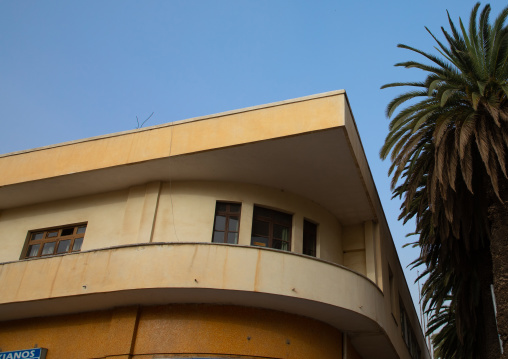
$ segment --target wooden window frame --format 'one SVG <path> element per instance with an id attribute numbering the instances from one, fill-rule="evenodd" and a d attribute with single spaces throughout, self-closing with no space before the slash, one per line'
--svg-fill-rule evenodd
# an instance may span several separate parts
<path id="1" fill-rule="evenodd" d="M 28 232 L 26 242 L 20 259 L 26 259 L 46 257 L 49 256 L 80 252 L 86 234 L 87 222 L 83 223 L 72 224 L 35 230 L 31 230 Z M 51 253 L 42 254 L 45 243 L 55 243 L 54 247 Z M 67 250 L 62 252 L 58 253 L 59 246 L 61 242 L 67 241 L 70 240 L 70 242 Z M 82 239 L 79 249 L 73 250 L 76 239 Z M 38 245 L 37 253 L 33 255 L 29 255 L 32 247 Z M 72 233 L 62 235 L 62 231 L 72 229 Z M 84 228 L 84 232 L 78 234 L 78 228 Z M 52 236 L 51 234 L 56 233 L 56 235 Z M 38 235 L 42 238 L 37 238 Z"/>
<path id="2" fill-rule="evenodd" d="M 317 257 L 317 242 L 318 224 L 314 222 L 304 218 L 303 229 L 302 254 L 311 256 L 313 257 Z M 313 238 L 310 240 L 314 242 L 310 245 L 314 248 L 309 251 L 311 252 L 306 253 L 306 240 L 309 239 L 309 235 L 312 235 L 313 233 Z M 309 228 L 309 225 L 313 227 L 313 229 Z M 314 233 L 310 232 L 314 231 Z"/>
<path id="3" fill-rule="evenodd" d="M 292 233 L 292 226 L 293 218 L 292 214 L 273 209 L 260 206 L 254 206 L 253 213 L 253 223 L 251 235 L 251 245 L 287 251 L 291 251 Z M 288 228 L 288 240 L 284 241 L 274 238 L 274 225 L 284 226 Z M 268 236 L 254 232 L 254 222 L 256 220 L 269 223 L 269 227 Z M 289 221 L 279 221 L 270 216 L 264 216 L 259 214 L 259 210 L 267 211 L 276 214 L 280 214 L 291 217 Z M 278 240 L 287 243 L 288 247 L 287 249 L 280 249 L 274 247 L 274 241 Z M 261 242 L 255 242 L 254 236 L 259 237 L 267 238 L 267 245 L 265 246 L 258 244 Z M 258 213 L 255 212 L 258 208 Z"/>
<path id="4" fill-rule="evenodd" d="M 238 244 L 240 227 L 241 213 L 241 203 L 221 201 L 217 201 L 215 211 L 213 228 L 212 235 L 212 242 L 217 243 Z M 225 229 L 224 231 L 216 229 L 216 222 L 218 216 L 222 216 L 226 217 L 225 225 Z M 230 227 L 230 221 L 231 217 L 238 217 L 238 227 L 237 231 L 231 230 Z M 236 232 L 237 238 L 236 243 L 230 243 L 228 240 L 228 235 Z M 223 232 L 224 234 L 221 242 L 219 241 L 215 241 L 215 232 Z M 239 206 L 239 211 L 235 212 L 231 211 L 231 205 Z M 226 206 L 226 211 L 220 211 L 218 206 L 222 204 Z"/>

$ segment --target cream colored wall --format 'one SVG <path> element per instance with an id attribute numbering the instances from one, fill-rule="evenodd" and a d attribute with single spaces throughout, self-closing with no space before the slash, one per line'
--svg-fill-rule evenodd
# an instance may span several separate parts
<path id="1" fill-rule="evenodd" d="M 366 265 L 365 244 L 364 224 L 356 224 L 358 225 L 346 226 L 343 227 L 343 241 L 344 265 L 364 275 L 367 275 Z"/>
<path id="2" fill-rule="evenodd" d="M 388 280 L 387 261 L 393 269 L 396 285 L 409 311 L 411 299 L 383 213 L 346 97 L 343 93 L 334 93 L 314 100 L 305 99 L 211 116 L 213 121 L 192 120 L 185 123 L 170 124 L 142 130 L 111 135 L 12 154 L 0 156 L 0 167 L 4 169 L 0 184 L 5 186 L 76 173 L 208 150 L 343 126 L 362 178 L 378 222 L 367 222 L 343 228 L 327 210 L 310 200 L 271 188 L 231 183 L 198 182 L 150 183 L 119 191 L 0 211 L 0 263 L 19 260 L 28 230 L 85 222 L 89 222 L 82 251 L 113 246 L 149 242 L 211 242 L 215 204 L 217 200 L 242 202 L 242 210 L 239 244 L 250 245 L 253 206 L 257 204 L 293 213 L 292 251 L 302 253 L 302 219 L 307 218 L 319 224 L 317 251 L 319 258 L 347 266 L 368 277 L 383 290 Z M 390 294 L 384 289 L 384 310 L 390 307 Z M 395 321 L 392 327 L 387 324 L 387 331 L 400 334 Z M 415 331 L 417 325 L 416 312 L 410 311 Z M 194 141 L 199 137 L 207 141 Z M 205 135 L 214 132 L 214 137 Z"/>
<path id="3" fill-rule="evenodd" d="M 155 222 L 153 238 L 153 242 L 211 242 L 216 201 L 238 202 L 242 204 L 239 240 L 240 245 L 250 245 L 253 209 L 255 205 L 263 206 L 293 214 L 292 243 L 292 252 L 302 253 L 303 229 L 303 223 L 304 217 L 318 224 L 318 244 L 317 253 L 319 258 L 342 264 L 343 260 L 341 241 L 341 227 L 335 217 L 325 209 L 310 200 L 279 190 L 262 186 L 234 183 L 202 182 L 177 182 L 173 183 L 163 183 L 159 200 L 157 217 Z"/>
<path id="4" fill-rule="evenodd" d="M 125 209 L 129 191 L 125 190 L 81 198 L 77 198 L 6 210 L 0 212 L 0 262 L 14 261 L 20 259 L 28 231 L 77 223 L 88 222 L 87 230 L 83 244 L 82 250 L 126 244 L 127 239 L 124 235 L 123 225 L 125 220 Z"/>
<path id="5" fill-rule="evenodd" d="M 302 253 L 303 222 L 304 217 L 318 224 L 317 258 L 344 265 L 368 277 L 381 288 L 388 282 L 388 262 L 392 269 L 396 286 L 395 293 L 403 297 L 409 314 L 410 301 L 393 245 L 387 238 L 390 233 L 375 222 L 367 222 L 351 226 L 341 226 L 332 214 L 311 200 L 273 188 L 247 184 L 208 182 L 154 182 L 119 191 L 0 211 L 0 263 L 19 260 L 29 230 L 45 228 L 75 223 L 89 222 L 82 251 L 122 245 L 151 242 L 211 242 L 215 205 L 218 200 L 242 203 L 239 244 L 249 246 L 250 242 L 253 208 L 257 204 L 293 214 L 292 252 Z M 397 341 L 401 341 L 397 308 L 394 317 L 384 323 L 385 330 Z M 382 304 L 384 313 L 391 313 L 392 294 L 385 290 Z M 418 323 L 416 317 L 412 316 L 411 320 L 416 331 Z"/>
<path id="6" fill-rule="evenodd" d="M 381 252 L 379 248 L 380 235 L 378 223 L 371 221 L 366 221 L 359 224 L 348 226 L 344 226 L 342 238 L 344 258 L 344 265 L 366 276 L 371 280 L 382 288 L 381 284 L 382 264 Z"/>
<path id="7" fill-rule="evenodd" d="M 392 319 L 388 321 L 386 330 L 406 355 L 407 349 L 401 335 L 398 302 L 400 297 L 404 302 L 413 329 L 417 335 L 423 358 L 429 356 L 424 340 L 416 311 L 408 308 L 415 309 L 412 300 L 397 254 L 383 211 L 372 176 L 363 176 L 365 189 L 370 194 L 369 198 L 374 209 L 378 215 L 377 222 L 373 224 L 372 248 L 365 247 L 366 258 L 374 259 L 374 263 L 368 259 L 365 266 L 365 273 L 370 279 L 375 281 L 384 294 L 384 310 L 388 313 L 392 313 L 392 301 L 395 300 L 395 313 L 389 315 Z M 370 171 L 351 110 L 345 103 L 344 123 L 350 146 L 355 155 L 358 166 L 362 173 L 370 173 Z M 364 269 L 359 254 L 353 254 L 355 249 L 361 252 L 359 236 L 357 232 L 353 237 L 357 240 L 347 240 L 347 234 L 343 235 L 344 251 L 344 264 L 353 268 Z M 388 284 L 389 282 L 388 265 L 392 269 L 394 277 L 394 288 L 392 294 Z M 350 255 L 345 253 L 351 248 Z M 347 98 L 343 99 L 347 104 Z M 393 295 L 398 296 L 394 300 Z"/>
<path id="8" fill-rule="evenodd" d="M 72 296 L 89 295 L 94 306 L 100 304 L 103 293 L 125 291 L 125 302 L 132 296 L 146 304 L 153 304 L 157 297 L 138 298 L 132 290 L 164 288 L 171 291 L 168 298 L 176 298 L 174 289 L 221 289 L 215 298 L 221 302 L 232 300 L 227 291 L 238 291 L 271 294 L 281 297 L 310 300 L 318 306 L 324 303 L 336 307 L 337 315 L 345 315 L 344 307 L 359 320 L 364 316 L 384 327 L 387 318 L 382 308 L 383 295 L 375 285 L 364 277 L 342 267 L 322 261 L 312 260 L 294 254 L 255 247 L 184 243 L 180 244 L 169 243 L 141 246 L 132 246 L 25 261 L 21 261 L 0 265 L 0 288 L 4 289 L 0 304 L 23 303 L 32 310 L 44 311 L 44 307 L 30 306 L 31 301 L 45 299 L 66 299 Z M 206 294 L 197 292 L 192 297 L 192 302 L 208 302 Z M 291 306 L 295 311 L 307 313 L 309 302 Z M 372 329 L 366 322 L 358 323 L 342 323 L 353 328 L 365 325 Z M 47 303 L 47 309 L 65 311 L 66 308 L 51 308 L 51 303 Z M 275 300 L 273 296 L 265 305 L 269 305 Z"/>
<path id="9" fill-rule="evenodd" d="M 400 335 L 390 329 L 392 319 L 383 304 L 385 299 L 378 287 L 363 276 L 339 266 L 289 253 L 246 246 L 166 243 L 141 246 L 131 246 L 24 261 L 19 261 L 0 265 L 0 288 L 4 288 L 0 300 L 0 306 L 17 303 L 19 312 L 32 317 L 51 314 L 84 310 L 82 305 L 59 305 L 62 301 L 86 297 L 86 304 L 101 309 L 111 308 L 111 302 L 105 302 L 101 308 L 104 293 L 122 293 L 117 298 L 121 305 L 157 304 L 180 300 L 185 303 L 205 303 L 212 297 L 219 303 L 265 307 L 273 309 L 282 308 L 275 300 L 287 301 L 291 297 L 294 303 L 289 306 L 295 314 L 307 316 L 319 315 L 320 320 L 335 322 L 349 331 L 366 331 L 370 337 L 388 334 L 398 352 L 404 349 L 399 339 Z M 150 295 L 152 289 L 162 289 L 167 292 Z M 258 299 L 261 294 L 269 294 L 262 300 Z M 36 305 L 38 300 L 46 300 L 44 304 Z M 215 290 L 215 296 L 210 296 L 210 290 Z M 184 289 L 204 290 L 190 292 Z M 243 293 L 241 297 L 232 298 L 239 293 Z M 409 358 L 407 354 L 399 358 Z"/>
<path id="10" fill-rule="evenodd" d="M 121 245 L 149 242 L 211 242 L 216 201 L 228 201 L 242 203 L 239 244 L 250 245 L 252 218 L 254 205 L 264 206 L 293 214 L 292 243 L 292 252 L 302 253 L 303 229 L 304 217 L 318 224 L 318 234 L 317 257 L 343 265 L 343 253 L 341 241 L 341 227 L 335 217 L 325 209 L 310 200 L 272 188 L 245 184 L 209 182 L 184 182 L 166 183 L 154 182 L 143 185 L 136 186 L 126 190 L 6 210 L 0 212 L 0 245 L 3 249 L 0 253 L 0 262 L 12 261 L 20 259 L 28 231 L 77 223 L 88 222 L 87 230 L 83 244 L 82 251 Z"/>
<path id="11" fill-rule="evenodd" d="M 403 272 L 393 241 L 389 240 L 385 240 L 380 243 L 383 254 L 382 271 L 382 282 L 384 283 L 382 288 L 384 295 L 384 309 L 386 313 L 390 313 L 391 320 L 387 322 L 387 332 L 392 335 L 396 344 L 403 348 L 403 352 L 408 353 L 408 350 L 402 338 L 400 323 L 400 315 L 399 300 L 402 299 L 406 311 L 413 330 L 417 337 L 419 346 L 422 352 L 422 357 L 429 356 L 423 336 L 419 336 L 422 332 L 418 316 L 413 303 Z M 381 237 L 390 238 L 390 233 L 387 225 L 382 225 L 380 229 Z M 389 286 L 389 267 L 392 271 L 393 275 L 393 288 Z"/>

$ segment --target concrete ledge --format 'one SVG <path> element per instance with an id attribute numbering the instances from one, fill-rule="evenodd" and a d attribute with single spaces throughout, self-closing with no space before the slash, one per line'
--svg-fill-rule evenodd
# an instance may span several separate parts
<path id="1" fill-rule="evenodd" d="M 375 342 L 385 349 L 386 358 L 392 358 L 395 353 L 384 328 L 390 313 L 384 313 L 384 297 L 376 285 L 362 275 L 340 266 L 306 256 L 280 251 L 244 246 L 186 243 L 156 243 L 144 245 L 123 246 L 68 255 L 0 264 L 0 285 L 4 294 L 0 299 L 0 321 L 25 318 L 56 315 L 134 305 L 156 305 L 172 303 L 199 303 L 224 304 L 271 309 L 306 316 L 329 324 L 339 329 L 353 334 L 354 340 Z"/>

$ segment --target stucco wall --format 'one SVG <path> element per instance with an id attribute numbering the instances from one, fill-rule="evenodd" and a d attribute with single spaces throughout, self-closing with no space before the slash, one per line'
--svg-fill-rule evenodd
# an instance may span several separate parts
<path id="1" fill-rule="evenodd" d="M 129 190 L 100 194 L 83 198 L 77 198 L 0 211 L 0 258 L 0 262 L 14 261 L 19 259 L 22 254 L 23 247 L 27 238 L 28 231 L 33 230 L 77 223 L 88 222 L 88 225 L 82 250 L 99 248 L 124 244 L 126 239 L 122 234 L 126 203 Z"/>
<path id="2" fill-rule="evenodd" d="M 357 225 L 347 226 L 343 228 L 343 243 L 342 243 L 344 254 L 344 265 L 365 275 L 367 275 L 366 265 L 365 244 L 365 233 L 363 224 L 359 224 Z"/>
<path id="3" fill-rule="evenodd" d="M 58 226 L 87 222 L 88 226 L 81 253 L 58 257 L 1 264 L 0 279 L 7 280 L 14 289 L 22 280 L 15 275 L 29 273 L 23 280 L 45 287 L 49 277 L 55 279 L 46 290 L 51 292 L 55 283 L 69 289 L 68 283 L 62 284 L 68 273 L 59 263 L 77 263 L 83 266 L 82 273 L 93 273 L 96 280 L 97 269 L 90 270 L 80 260 L 104 256 L 109 258 L 97 266 L 108 266 L 110 256 L 117 252 L 130 252 L 130 249 L 87 252 L 96 249 L 152 242 L 211 242 L 215 204 L 218 200 L 242 203 L 239 245 L 231 251 L 257 252 L 250 245 L 252 214 L 255 205 L 265 206 L 292 214 L 292 252 L 302 253 L 303 218 L 318 223 L 317 258 L 344 265 L 371 280 L 376 292 L 375 319 L 389 336 L 401 357 L 408 356 L 401 338 L 396 306 L 393 320 L 390 314 L 394 296 L 400 296 L 407 308 L 412 307 L 411 299 L 382 210 L 345 93 L 339 91 L 304 98 L 143 129 L 93 138 L 0 156 L 2 208 L 8 208 L 0 212 L 0 263 L 17 260 L 22 256 L 28 231 Z M 257 157 L 260 141 L 265 143 L 269 154 L 253 171 L 251 164 Z M 394 276 L 394 294 L 387 290 L 389 264 Z M 288 183 L 293 194 L 279 189 L 245 184 L 245 181 L 279 188 Z M 280 153 L 282 158 L 266 168 L 264 160 Z M 249 165 L 242 170 L 249 175 L 236 177 L 240 160 Z M 330 159 L 322 163 L 323 173 L 333 177 L 319 176 L 321 169 L 310 164 L 325 159 Z M 39 282 L 36 277 L 49 269 L 54 274 Z M 416 311 L 410 310 L 410 319 L 414 328 L 418 326 Z M 191 246 L 208 247 L 207 251 L 224 251 L 226 246 Z M 276 257 L 298 257 L 306 263 L 318 262 L 302 256 L 282 256 L 277 252 Z M 299 158 L 288 167 L 279 167 L 287 158 Z M 232 182 L 190 182 L 189 179 L 228 181 Z M 178 172 L 180 181 L 166 182 L 152 182 L 172 179 Z M 348 285 L 340 287 L 345 296 L 350 296 Z M 86 197 L 68 198 L 88 193 L 94 194 Z M 418 335 L 422 349 L 424 336 Z M 330 177 L 330 182 L 315 180 Z M 293 155 L 295 149 L 301 149 L 298 156 Z M 311 166 L 315 171 L 301 172 Z M 140 256 L 132 254 L 132 263 Z M 230 158 L 237 158 L 237 163 L 230 163 Z M 119 266 L 118 274 L 124 273 L 123 267 Z M 288 139 L 299 139 L 291 145 Z M 334 189 L 343 189 L 330 196 Z M 313 177 L 298 175 L 311 173 Z M 265 179 L 267 172 L 273 177 Z M 323 191 L 306 191 L 318 188 Z M 222 172 L 216 168 L 223 165 Z"/>
<path id="4" fill-rule="evenodd" d="M 343 256 L 341 236 L 341 226 L 332 214 L 311 200 L 275 189 L 261 186 L 235 183 L 203 182 L 154 182 L 119 191 L 0 211 L 0 262 L 14 261 L 20 258 L 29 231 L 39 229 L 84 222 L 88 224 L 82 251 L 129 244 L 152 242 L 211 242 L 216 201 L 228 201 L 242 203 L 239 244 L 250 245 L 253 207 L 259 205 L 283 211 L 293 215 L 292 241 L 292 252 L 302 253 L 303 227 L 303 219 L 308 219 L 318 224 L 317 257 L 339 264 L 343 264 Z"/>
<path id="5" fill-rule="evenodd" d="M 303 223 L 304 217 L 318 224 L 317 258 L 344 265 L 369 278 L 381 288 L 388 282 L 387 259 L 395 276 L 396 296 L 400 290 L 408 308 L 409 293 L 404 293 L 405 288 L 395 252 L 390 243 L 380 239 L 387 236 L 386 229 L 380 232 L 377 224 L 368 222 L 352 226 L 342 226 L 329 211 L 311 200 L 279 189 L 247 184 L 219 182 L 153 182 L 118 191 L 5 210 L 0 213 L 0 262 L 17 261 L 22 253 L 28 231 L 38 229 L 84 222 L 89 223 L 81 251 L 92 250 L 123 245 L 153 242 L 211 242 L 215 207 L 217 200 L 242 203 L 239 244 L 249 246 L 250 242 L 253 209 L 255 205 L 265 206 L 292 214 L 292 252 L 302 253 Z M 394 313 L 395 321 L 391 317 L 391 293 L 385 292 L 385 296 L 370 309 L 383 316 L 373 315 L 392 339 L 399 350 L 405 350 L 399 331 L 397 306 Z M 0 276 L 9 281 L 13 289 L 20 282 L 15 277 L 5 278 L 12 271 L 0 271 Z M 42 283 L 41 296 L 29 289 L 35 298 L 44 298 L 49 287 L 37 279 L 33 284 Z M 352 309 L 361 298 L 350 298 L 353 302 L 340 305 Z M 34 263 L 33 267 L 45 267 L 45 261 Z M 416 316 L 412 314 L 411 319 L 415 328 L 418 324 Z M 229 289 L 241 288 L 242 284 Z M 43 273 L 48 269 L 40 268 Z"/>
<path id="6" fill-rule="evenodd" d="M 342 334 L 336 329 L 323 323 L 307 318 L 275 311 L 251 308 L 228 306 L 196 305 L 169 305 L 149 307 L 129 307 L 106 311 L 4 322 L 0 328 L 0 342 L 4 351 L 31 348 L 37 345 L 48 349 L 47 359 L 70 358 L 76 359 L 93 358 L 143 358 L 155 355 L 169 354 L 165 357 L 181 354 L 242 355 L 263 358 L 277 358 L 306 359 L 311 358 L 338 359 L 342 358 Z"/>
<path id="7" fill-rule="evenodd" d="M 155 222 L 153 242 L 186 242 L 190 241 L 201 242 L 211 242 L 216 201 L 237 202 L 242 204 L 239 240 L 239 244 L 251 245 L 251 235 L 253 206 L 258 205 L 283 211 L 293 215 L 292 241 L 292 252 L 302 253 L 303 223 L 304 217 L 318 224 L 318 243 L 317 254 L 319 258 L 342 264 L 341 227 L 337 220 L 325 209 L 310 200 L 277 189 L 247 184 L 208 182 L 180 182 L 170 183 L 166 182 L 162 186 L 161 194 L 159 200 L 157 217 Z"/>

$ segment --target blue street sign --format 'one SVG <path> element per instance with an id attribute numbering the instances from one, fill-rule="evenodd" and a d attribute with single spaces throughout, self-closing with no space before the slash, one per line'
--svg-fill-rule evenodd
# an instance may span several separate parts
<path id="1" fill-rule="evenodd" d="M 32 348 L 34 349 L 29 349 L 13 351 L 4 352 L 0 352 L 0 359 L 45 359 L 46 357 L 47 349 L 43 348 Z"/>

